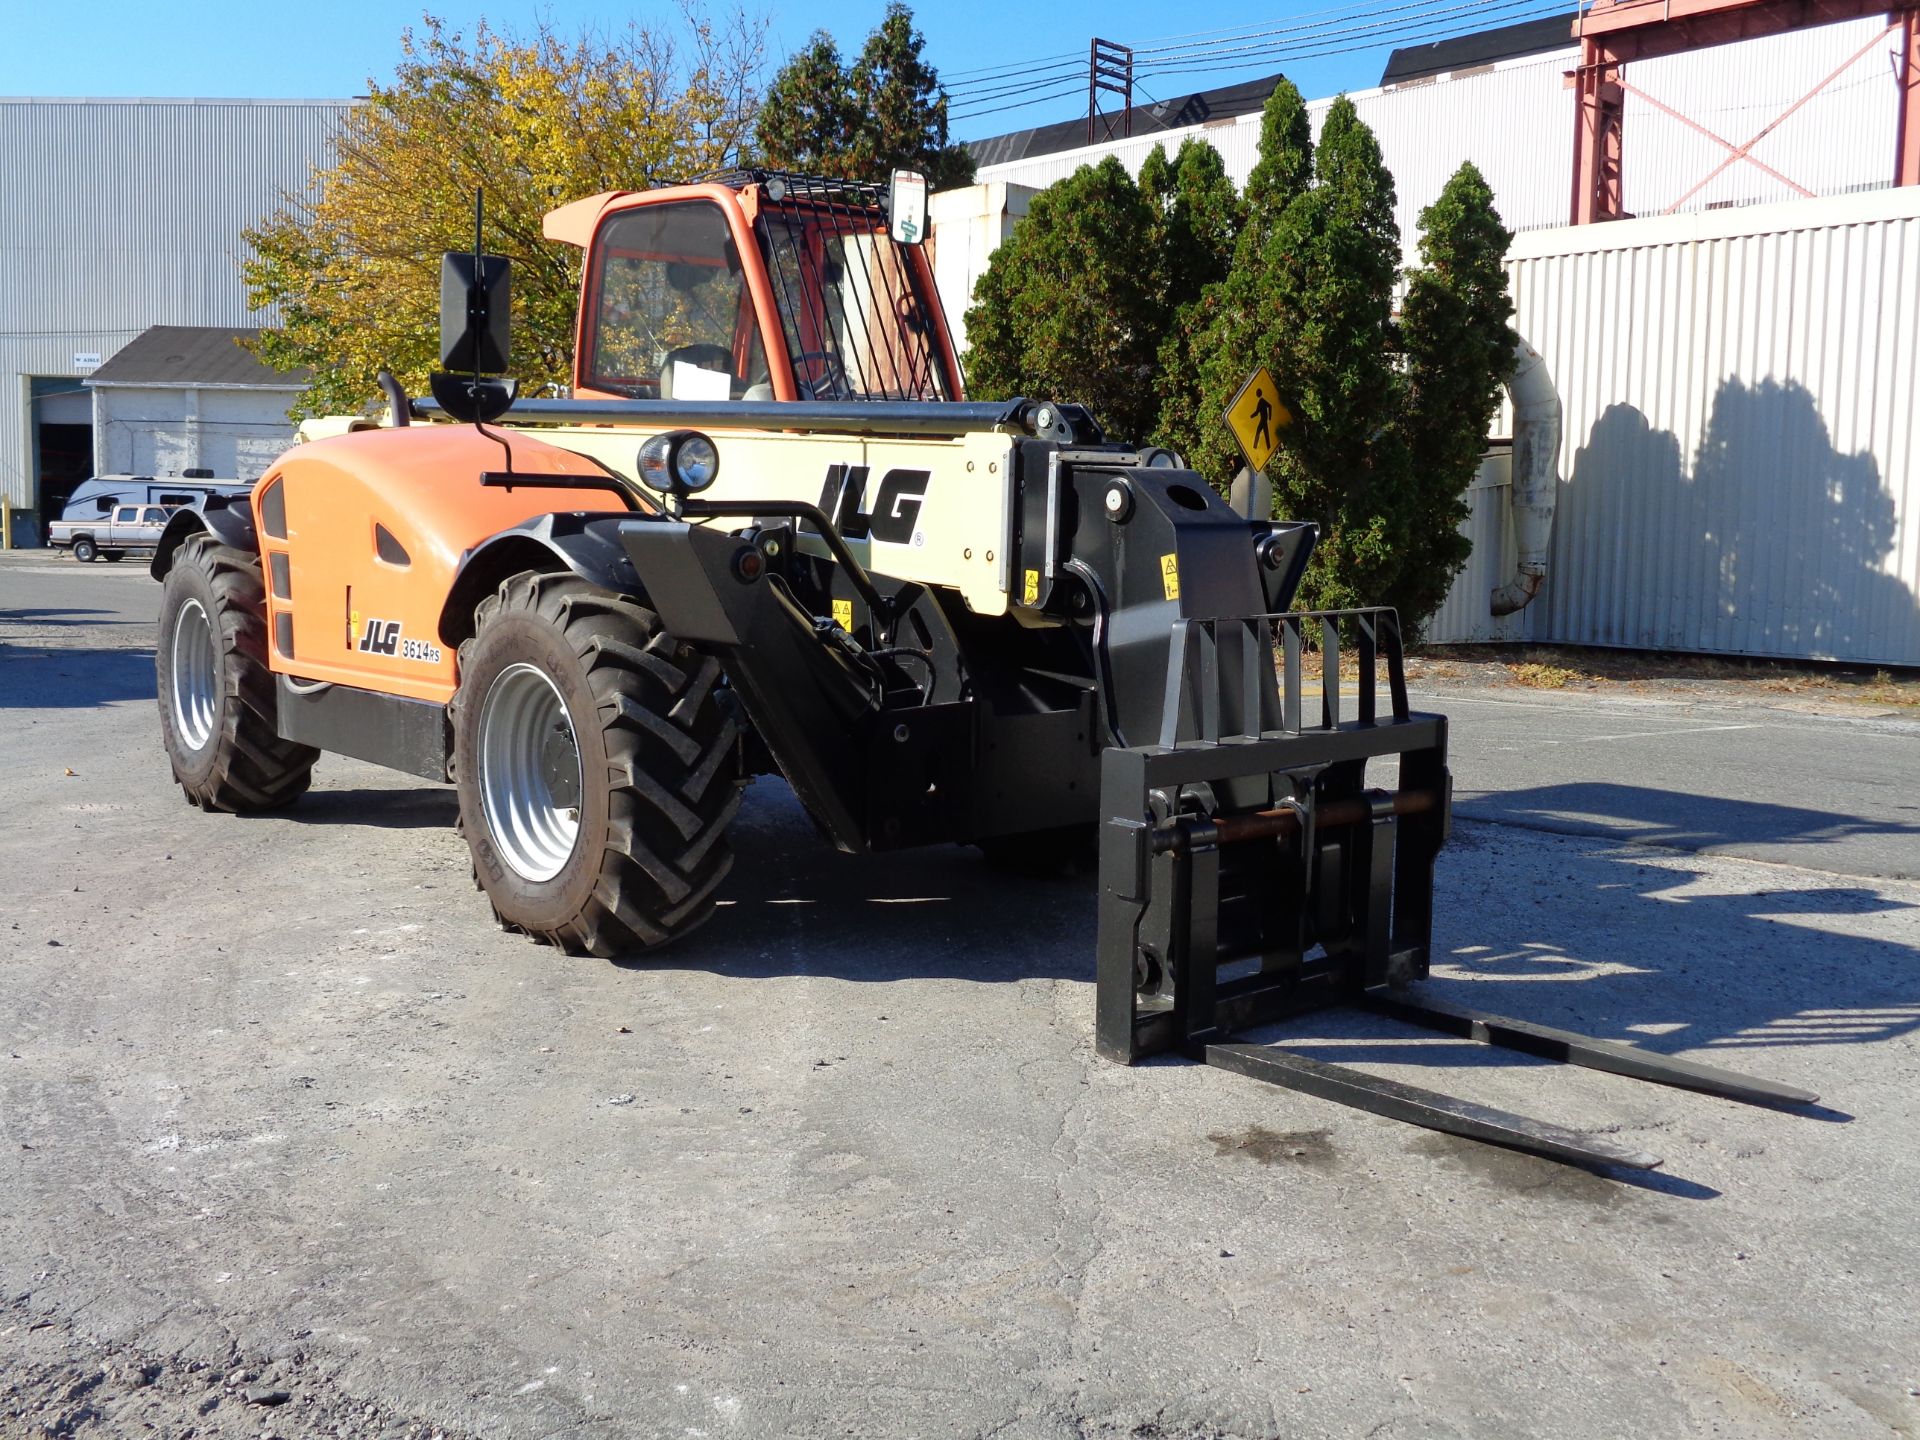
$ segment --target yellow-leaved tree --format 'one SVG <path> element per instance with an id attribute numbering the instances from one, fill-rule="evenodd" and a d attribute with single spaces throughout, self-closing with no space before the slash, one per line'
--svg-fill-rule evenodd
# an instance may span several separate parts
<path id="1" fill-rule="evenodd" d="M 252 347 L 275 368 L 312 371 L 291 417 L 360 412 L 377 396 L 376 372 L 389 367 L 411 394 L 422 394 L 438 359 L 438 271 L 441 252 L 473 246 L 473 192 L 485 188 L 485 249 L 513 261 L 513 370 L 526 394 L 569 379 L 581 255 L 577 249 L 542 239 L 544 212 L 592 193 L 671 184 L 736 163 L 751 130 L 761 63 L 760 27 L 738 11 L 717 22 L 690 4 L 674 31 L 635 24 L 615 35 L 560 36 L 546 21 L 524 37 L 479 24 L 468 39 L 429 15 L 420 31 L 405 31 L 396 76 L 349 112 L 333 145 L 333 163 L 315 172 L 308 196 L 285 195 L 277 212 L 243 234 L 252 251 L 241 263 L 253 310 L 278 309 L 278 320 Z"/>

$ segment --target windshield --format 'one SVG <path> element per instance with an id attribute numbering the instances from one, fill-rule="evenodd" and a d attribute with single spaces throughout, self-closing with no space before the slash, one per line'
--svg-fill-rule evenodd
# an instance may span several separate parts
<path id="1" fill-rule="evenodd" d="M 696 200 L 649 206 L 619 215 L 608 224 L 597 248 L 599 272 L 591 319 L 589 386 L 635 398 L 698 400 L 773 399 L 767 361 L 738 255 L 723 212 L 710 201 Z"/>
<path id="2" fill-rule="evenodd" d="M 941 400 L 951 398 L 949 383 L 934 349 L 937 332 L 907 251 L 888 236 L 883 216 L 872 210 L 828 203 L 806 203 L 764 209 L 757 224 L 801 399 Z"/>

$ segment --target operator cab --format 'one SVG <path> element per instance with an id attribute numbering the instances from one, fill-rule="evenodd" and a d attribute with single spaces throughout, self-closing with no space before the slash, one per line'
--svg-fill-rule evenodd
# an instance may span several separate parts
<path id="1" fill-rule="evenodd" d="M 924 250 L 890 236 L 885 195 L 877 185 L 744 170 L 699 184 L 640 194 L 603 194 L 556 210 L 547 217 L 546 236 L 582 246 L 588 253 L 580 310 L 574 393 L 577 397 L 706 401 L 939 401 L 963 398 L 959 370 Z"/>

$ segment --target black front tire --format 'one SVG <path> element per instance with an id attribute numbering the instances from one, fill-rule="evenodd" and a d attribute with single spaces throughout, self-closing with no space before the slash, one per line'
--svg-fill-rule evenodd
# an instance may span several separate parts
<path id="1" fill-rule="evenodd" d="M 277 732 L 275 688 L 266 657 L 266 604 L 258 556 L 217 543 L 210 534 L 198 533 L 181 542 L 164 582 L 155 655 L 163 741 L 175 776 L 188 801 L 205 810 L 244 813 L 273 810 L 290 803 L 309 788 L 317 749 L 282 739 Z"/>
<path id="2" fill-rule="evenodd" d="M 720 702 L 720 665 L 662 632 L 657 616 L 638 602 L 566 574 L 526 572 L 509 578 L 477 608 L 475 636 L 460 648 L 460 688 L 451 704 L 461 828 L 471 851 L 477 881 L 503 925 L 570 952 L 606 957 L 656 948 L 686 935 L 711 916 L 717 888 L 733 864 L 724 833 L 741 804 L 740 727 Z M 505 753 L 489 727 L 510 725 L 515 684 L 524 695 L 529 672 L 540 676 L 565 711 L 563 749 L 542 751 L 536 805 L 557 814 L 570 798 L 572 844 L 554 874 L 528 863 L 528 845 L 507 832 L 500 778 L 488 779 L 487 758 Z M 568 755 L 577 757 L 577 794 L 567 785 L 569 766 L 553 760 Z"/>
<path id="3" fill-rule="evenodd" d="M 72 546 L 72 555 L 75 560 L 82 563 L 91 563 L 99 556 L 99 551 L 94 541 L 85 537 L 75 540 Z"/>

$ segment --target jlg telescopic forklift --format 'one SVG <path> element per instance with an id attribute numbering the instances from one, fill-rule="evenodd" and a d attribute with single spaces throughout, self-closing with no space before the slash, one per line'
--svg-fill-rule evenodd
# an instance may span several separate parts
<path id="1" fill-rule="evenodd" d="M 731 858 L 725 833 L 751 774 L 781 773 L 831 842 L 850 853 L 963 842 L 1018 862 L 1098 847 L 1097 1040 L 1101 1054 L 1124 1063 L 1167 1050 L 1415 1123 L 1590 1164 L 1652 1167 L 1655 1156 L 1231 1036 L 1268 1020 L 1335 1003 L 1366 1004 L 1429 1027 L 1620 1073 L 1768 1104 L 1810 1102 L 1804 1093 L 1623 1046 L 1408 998 L 1428 970 L 1434 861 L 1450 826 L 1445 719 L 1409 710 L 1394 612 L 1287 613 L 1316 535 L 1312 526 L 1239 513 L 1169 451 L 1112 441 L 1081 406 L 1044 399 L 969 403 L 925 252 L 925 181 L 903 171 L 890 188 L 748 171 L 659 192 L 599 194 L 550 213 L 545 236 L 585 250 L 572 399 L 513 403 L 507 356 L 507 263 L 476 250 L 443 261 L 442 365 L 429 403 L 389 390 L 390 423 L 294 448 L 248 494 L 176 515 L 152 565 L 164 585 L 156 663 L 164 744 L 188 800 L 210 811 L 268 811 L 300 796 L 323 749 L 454 784 L 476 875 L 501 923 L 569 952 L 631 954 L 673 941 L 708 919 Z M 1358 693 L 1341 694 L 1342 647 L 1358 658 Z M 1368 764 L 1391 763 L 1391 788 L 1369 787 Z"/>

